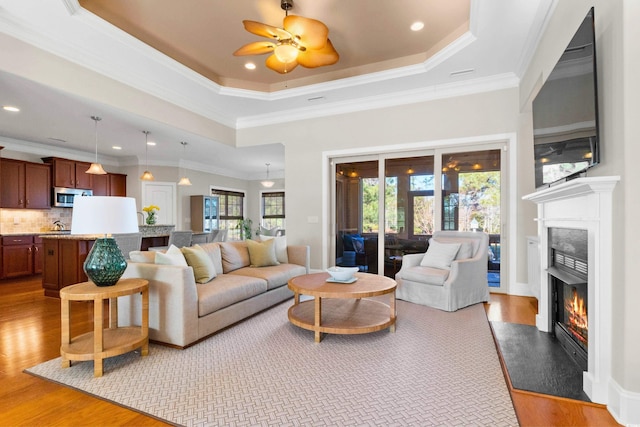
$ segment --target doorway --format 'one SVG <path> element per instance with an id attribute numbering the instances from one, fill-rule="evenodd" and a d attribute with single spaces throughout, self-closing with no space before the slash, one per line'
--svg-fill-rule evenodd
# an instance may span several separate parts
<path id="1" fill-rule="evenodd" d="M 159 207 L 157 224 L 166 225 L 176 225 L 176 230 L 180 229 L 176 220 L 176 184 L 173 182 L 142 182 L 142 206 L 154 205 Z"/>
<path id="2" fill-rule="evenodd" d="M 403 255 L 426 252 L 431 235 L 437 230 L 481 231 L 489 233 L 488 282 L 491 287 L 500 289 L 501 233 L 501 182 L 502 154 L 501 145 L 485 149 L 432 150 L 428 152 L 418 152 L 333 159 L 335 232 L 335 265 L 357 266 L 360 271 L 394 277 L 401 267 Z"/>

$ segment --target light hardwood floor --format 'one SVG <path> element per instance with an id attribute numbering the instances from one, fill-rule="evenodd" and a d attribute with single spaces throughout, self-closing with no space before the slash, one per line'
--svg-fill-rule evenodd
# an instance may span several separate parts
<path id="1" fill-rule="evenodd" d="M 60 300 L 43 296 L 40 276 L 23 279 L 0 281 L 0 385 L 0 426 L 79 426 L 83 425 L 118 426 L 144 426 L 167 425 L 160 421 L 68 388 L 23 373 L 24 369 L 59 356 L 60 342 Z M 602 406 L 519 391 L 510 390 L 521 426 L 613 426 L 618 425 Z M 536 311 L 535 299 L 492 294 L 491 302 L 485 305 L 489 319 L 528 324 L 533 324 Z M 77 302 L 72 305 L 72 336 L 92 329 L 93 316 L 91 303 Z"/>

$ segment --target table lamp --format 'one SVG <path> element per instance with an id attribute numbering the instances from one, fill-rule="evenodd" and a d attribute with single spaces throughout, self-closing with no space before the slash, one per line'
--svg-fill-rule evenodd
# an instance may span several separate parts
<path id="1" fill-rule="evenodd" d="M 101 235 L 105 237 L 98 237 L 89 253 L 83 266 L 85 272 L 89 279 L 98 286 L 112 286 L 116 284 L 126 269 L 127 263 L 114 238 L 109 236 L 114 233 L 135 233 L 139 231 L 135 199 L 128 197 L 102 196 L 91 196 L 83 197 L 74 197 L 72 219 L 71 234 L 78 235 Z"/>

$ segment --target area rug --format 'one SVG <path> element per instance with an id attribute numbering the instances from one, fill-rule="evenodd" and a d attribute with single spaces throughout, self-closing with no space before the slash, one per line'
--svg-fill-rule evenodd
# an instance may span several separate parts
<path id="1" fill-rule="evenodd" d="M 325 335 L 321 343 L 315 343 L 313 333 L 291 325 L 287 319 L 287 310 L 291 303 L 287 301 L 183 351 L 153 344 L 147 357 L 132 353 L 104 360 L 104 377 L 93 378 L 93 362 L 80 362 L 62 370 L 59 358 L 28 369 L 28 373 L 68 386 L 177 425 L 192 426 L 231 425 L 235 426 L 362 425 L 469 425 L 514 426 L 518 424 L 483 306 L 478 304 L 453 313 L 449 313 L 402 301 L 397 303 L 398 319 L 396 332 L 383 331 L 360 335 Z"/>
<path id="2" fill-rule="evenodd" d="M 491 324 L 510 378 L 513 388 L 589 402 L 591 401 L 583 390 L 583 372 L 561 346 L 556 337 L 552 334 L 539 331 L 535 326 L 511 323 L 492 321 Z"/>

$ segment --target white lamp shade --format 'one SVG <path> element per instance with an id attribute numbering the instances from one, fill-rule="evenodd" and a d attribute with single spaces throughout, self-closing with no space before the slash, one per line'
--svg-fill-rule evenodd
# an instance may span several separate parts
<path id="1" fill-rule="evenodd" d="M 80 196 L 74 198 L 72 217 L 71 234 L 103 234 L 126 233 L 134 233 L 139 232 L 135 198 L 125 197 L 103 196 Z"/>

